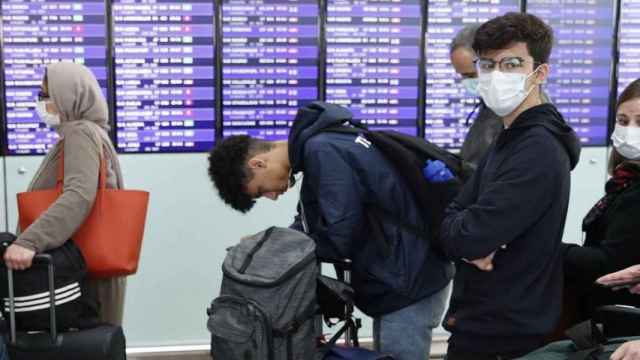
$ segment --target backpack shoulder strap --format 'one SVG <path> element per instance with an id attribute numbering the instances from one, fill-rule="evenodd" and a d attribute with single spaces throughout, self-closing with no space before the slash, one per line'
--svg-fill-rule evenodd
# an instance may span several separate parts
<path id="1" fill-rule="evenodd" d="M 444 149 L 422 138 L 408 135 L 394 131 L 382 131 L 386 136 L 391 138 L 405 147 L 428 158 L 442 161 L 455 175 L 462 179 L 467 179 L 471 173 L 470 166 L 463 161 L 459 156 Z"/>

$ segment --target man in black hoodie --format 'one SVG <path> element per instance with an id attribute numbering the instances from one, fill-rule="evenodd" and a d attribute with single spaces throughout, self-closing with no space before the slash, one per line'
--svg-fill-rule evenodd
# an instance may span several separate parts
<path id="1" fill-rule="evenodd" d="M 304 173 L 300 197 L 299 218 L 306 218 L 307 233 L 316 240 L 318 255 L 325 258 L 352 260 L 352 283 L 355 290 L 355 301 L 358 308 L 374 319 L 374 344 L 379 351 L 392 354 L 397 360 L 423 360 L 429 357 L 432 329 L 438 326 L 445 308 L 448 284 L 453 275 L 453 264 L 432 249 L 432 242 L 384 216 L 376 216 L 372 209 L 391 214 L 423 228 L 420 233 L 428 233 L 414 196 L 394 167 L 375 146 L 364 137 L 356 134 L 325 132 L 326 128 L 338 126 L 351 118 L 351 112 L 339 106 L 318 102 L 300 110 L 292 128 L 288 141 L 269 142 L 242 136 L 229 137 L 211 151 L 209 173 L 224 201 L 236 209 L 245 212 L 251 208 L 256 198 L 264 197 L 275 200 L 288 189 L 291 175 L 300 172 Z M 295 228 L 302 230 L 301 222 L 297 221 Z"/>
<path id="2" fill-rule="evenodd" d="M 580 149 L 579 140 L 552 104 L 542 104 L 540 87 L 549 73 L 548 63 L 553 41 L 553 31 L 540 19 L 530 14 L 510 13 L 484 23 L 477 31 L 473 47 L 479 57 L 476 61 L 479 78 L 478 90 L 486 105 L 502 118 L 504 128 L 479 164 L 476 172 L 447 210 L 442 227 L 441 245 L 446 255 L 457 263 L 453 294 L 444 323 L 451 334 L 447 360 L 513 359 L 542 345 L 543 337 L 551 331 L 559 317 L 562 292 L 562 269 L 561 242 L 570 192 L 570 172 L 578 162 Z"/>

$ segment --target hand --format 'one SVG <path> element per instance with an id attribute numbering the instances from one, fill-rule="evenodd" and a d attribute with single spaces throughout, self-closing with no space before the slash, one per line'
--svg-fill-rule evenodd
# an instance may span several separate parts
<path id="1" fill-rule="evenodd" d="M 597 279 L 596 282 L 603 285 L 609 285 L 614 286 L 617 284 L 622 284 L 632 282 L 640 282 L 640 265 L 635 265 L 613 273 L 608 274 Z"/>
<path id="2" fill-rule="evenodd" d="M 640 360 L 640 340 L 631 341 L 627 342 L 622 345 L 611 355 L 610 360 Z"/>
<path id="3" fill-rule="evenodd" d="M 439 183 L 448 181 L 455 178 L 452 173 L 448 168 L 445 163 L 439 160 L 427 160 L 423 169 L 423 176 L 430 182 L 435 183 Z"/>
<path id="4" fill-rule="evenodd" d="M 18 245 L 12 244 L 6 250 L 4 256 L 5 263 L 10 269 L 17 270 L 24 270 L 30 268 L 32 264 L 32 261 L 35 255 L 35 251 Z"/>
<path id="5" fill-rule="evenodd" d="M 479 269 L 483 271 L 492 271 L 493 269 L 493 259 L 495 255 L 495 251 L 492 253 L 484 258 L 473 260 L 469 260 L 463 259 L 463 262 L 464 261 L 475 266 Z"/>

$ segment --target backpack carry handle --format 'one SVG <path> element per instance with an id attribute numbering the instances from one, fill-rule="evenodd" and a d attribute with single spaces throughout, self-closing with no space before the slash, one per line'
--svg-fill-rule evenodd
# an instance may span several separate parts
<path id="1" fill-rule="evenodd" d="M 53 262 L 50 254 L 36 254 L 33 259 L 33 265 L 40 264 L 47 266 L 48 270 L 49 299 L 50 311 L 50 331 L 51 339 L 54 345 L 57 341 L 56 314 L 55 307 L 55 288 L 54 279 L 55 275 Z M 15 310 L 15 298 L 14 291 L 13 270 L 7 267 L 8 288 L 10 316 L 10 344 L 15 345 L 17 340 L 16 335 Z"/>

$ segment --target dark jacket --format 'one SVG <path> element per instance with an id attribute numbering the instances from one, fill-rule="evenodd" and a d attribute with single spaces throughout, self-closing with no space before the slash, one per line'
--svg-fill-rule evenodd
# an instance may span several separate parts
<path id="1" fill-rule="evenodd" d="M 580 150 L 579 140 L 552 104 L 542 104 L 523 112 L 508 129 L 502 131 L 470 180 L 448 209 L 442 228 L 442 247 L 447 256 L 458 264 L 450 307 L 444 326 L 453 333 L 452 341 L 458 348 L 480 352 L 514 351 L 530 345 L 553 328 L 560 312 L 562 284 L 561 242 L 570 193 L 570 171 L 578 162 Z M 484 258 L 495 251 L 493 272 L 484 272 L 460 260 Z"/>
<path id="2" fill-rule="evenodd" d="M 432 245 L 429 240 L 402 229 L 383 217 L 377 218 L 385 238 L 376 238 L 366 211 L 374 205 L 414 224 L 423 224 L 414 198 L 392 166 L 376 148 L 363 138 L 350 134 L 319 132 L 338 118 L 350 117 L 350 113 L 344 108 L 329 105 L 320 116 L 298 116 L 292 128 L 289 138 L 289 157 L 294 173 L 303 172 L 304 176 L 300 195 L 310 234 L 316 240 L 318 256 L 336 259 L 350 258 L 353 262 L 352 283 L 356 292 L 355 303 L 366 315 L 377 316 L 389 313 L 412 304 L 444 288 L 453 276 L 453 264 L 432 251 Z M 389 255 L 382 251 L 388 245 Z"/>
<path id="3" fill-rule="evenodd" d="M 477 109 L 477 113 L 471 125 L 463 143 L 460 152 L 461 158 L 476 168 L 481 159 L 487 152 L 493 142 L 503 128 L 502 118 L 497 115 L 482 102 L 480 102 Z"/>
<path id="4" fill-rule="evenodd" d="M 579 301 L 578 306 L 578 314 L 581 319 L 587 319 L 591 317 L 595 308 L 602 305 L 613 304 L 620 304 L 640 307 L 640 296 L 631 294 L 627 291 L 613 291 L 594 284 L 596 279 L 608 273 L 615 272 L 636 264 L 640 263 L 640 223 L 638 219 L 640 212 L 640 180 L 636 179 L 627 188 L 616 194 L 603 214 L 585 228 L 585 239 L 584 246 L 578 246 L 574 244 L 563 244 L 565 257 L 564 267 L 567 286 L 576 296 Z M 640 173 L 640 166 L 627 163 L 626 166 Z"/>

